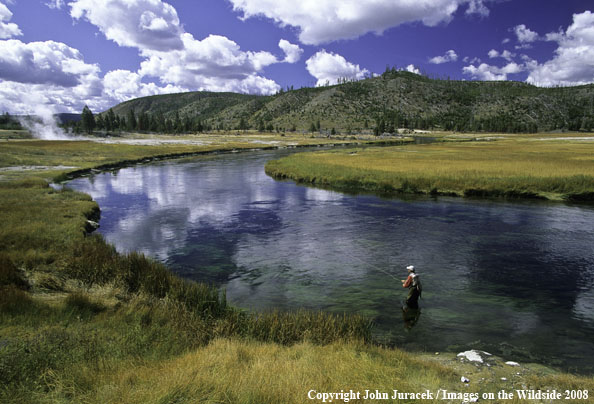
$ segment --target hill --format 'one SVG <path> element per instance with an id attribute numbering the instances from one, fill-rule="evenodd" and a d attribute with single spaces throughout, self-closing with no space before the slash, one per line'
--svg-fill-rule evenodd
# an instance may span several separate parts
<path id="1" fill-rule="evenodd" d="M 594 126 L 594 85 L 571 87 L 541 88 L 521 82 L 497 82 L 457 81 L 433 79 L 403 71 L 389 70 L 380 76 L 358 81 L 346 82 L 332 86 L 283 91 L 273 96 L 263 96 L 225 93 L 196 92 L 151 96 L 131 100 L 113 107 L 114 114 L 127 118 L 132 110 L 137 118 L 144 114 L 146 122 L 145 127 L 158 127 L 158 121 L 170 120 L 172 128 L 184 127 L 186 131 L 204 128 L 229 130 L 233 129 L 288 130 L 329 132 L 332 128 L 341 133 L 376 132 L 393 132 L 397 128 L 500 132 L 530 132 L 560 130 L 591 131 Z"/>

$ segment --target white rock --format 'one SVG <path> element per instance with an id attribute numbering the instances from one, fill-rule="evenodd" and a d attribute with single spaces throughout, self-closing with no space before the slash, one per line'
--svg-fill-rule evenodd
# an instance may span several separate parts
<path id="1" fill-rule="evenodd" d="M 469 383 L 469 379 L 464 376 L 461 377 L 461 382 L 464 383 Z"/>
<path id="2" fill-rule="evenodd" d="M 508 361 L 504 363 L 507 365 L 512 366 L 520 366 L 519 363 L 511 361 Z"/>
<path id="3" fill-rule="evenodd" d="M 485 352 L 474 350 L 469 350 L 471 351 L 467 351 L 463 352 L 457 354 L 458 357 L 466 358 L 468 361 L 475 362 L 483 363 L 483 359 L 480 354 Z"/>

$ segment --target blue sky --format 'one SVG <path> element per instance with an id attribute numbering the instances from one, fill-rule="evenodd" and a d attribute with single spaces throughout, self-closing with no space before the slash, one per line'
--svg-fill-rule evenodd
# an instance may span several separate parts
<path id="1" fill-rule="evenodd" d="M 339 77 L 358 79 L 382 73 L 387 65 L 435 77 L 463 80 L 509 80 L 524 81 L 540 86 L 584 84 L 594 82 L 594 4 L 589 0 L 203 0 L 0 0 L 0 110 L 15 113 L 35 113 L 40 105 L 55 112 L 79 112 L 86 103 L 96 113 L 131 98 L 155 94 L 198 90 L 272 94 L 282 88 L 334 84 Z"/>

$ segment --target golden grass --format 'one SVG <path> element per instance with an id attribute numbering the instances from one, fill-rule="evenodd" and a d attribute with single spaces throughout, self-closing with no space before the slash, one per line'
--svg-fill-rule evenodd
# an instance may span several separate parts
<path id="1" fill-rule="evenodd" d="M 76 400 L 87 403 L 255 403 L 319 403 L 323 401 L 308 399 L 308 393 L 313 390 L 318 393 L 349 391 L 360 392 L 360 399 L 344 400 L 334 398 L 333 402 L 369 403 L 378 402 L 431 402 L 438 403 L 463 401 L 435 399 L 439 388 L 452 392 L 481 394 L 525 388 L 586 389 L 594 389 L 593 378 L 564 375 L 544 375 L 547 371 L 530 365 L 514 368 L 500 364 L 492 368 L 459 362 L 453 355 L 442 355 L 438 359 L 406 353 L 396 349 L 388 349 L 351 343 L 337 343 L 323 346 L 301 343 L 289 347 L 234 339 L 216 339 L 207 346 L 166 361 L 138 364 L 130 363 L 98 372 L 91 371 L 85 378 L 98 378 L 87 393 L 74 396 Z M 401 392 L 416 393 L 430 391 L 435 397 L 431 400 L 364 400 L 365 390 L 391 393 L 396 389 Z M 58 391 L 69 390 L 57 378 Z M 469 377 L 470 383 L 466 387 L 460 380 L 461 376 Z M 519 403 L 524 401 L 514 398 L 505 402 Z M 480 402 L 495 402 L 481 399 Z"/>
<path id="2" fill-rule="evenodd" d="M 234 132 L 233 133 L 174 136 L 158 135 L 145 135 L 131 134 L 110 139 L 118 143 L 103 143 L 92 141 L 50 141 L 34 139 L 0 140 L 0 179 L 9 180 L 20 178 L 24 175 L 33 175 L 45 178 L 53 178 L 61 173 L 125 161 L 133 162 L 156 156 L 173 156 L 207 152 L 278 147 L 335 144 L 355 142 L 370 142 L 377 139 L 367 138 L 358 140 L 349 138 L 313 138 L 309 135 L 297 134 L 252 133 Z"/>
<path id="3" fill-rule="evenodd" d="M 478 194 L 501 196 L 536 196 L 554 199 L 594 192 L 594 141 L 566 140 L 540 140 L 530 137 L 515 139 L 506 139 L 495 141 L 453 143 L 441 143 L 400 147 L 371 148 L 345 151 L 335 151 L 297 154 L 267 164 L 266 170 L 270 175 L 343 188 L 360 188 L 370 190 L 411 192 L 441 194 L 473 195 Z"/>
<path id="4" fill-rule="evenodd" d="M 183 281 L 166 272 L 166 268 L 139 255 L 119 256 L 99 238 L 84 236 L 85 221 L 96 205 L 87 195 L 66 191 L 55 191 L 47 186 L 46 179 L 64 170 L 51 171 L 16 171 L 10 176 L 19 180 L 0 182 L 0 402 L 39 403 L 309 403 L 307 391 L 338 392 L 342 389 L 416 392 L 441 388 L 453 391 L 491 392 L 525 385 L 537 388 L 594 388 L 594 379 L 521 368 L 522 376 L 500 366 L 480 369 L 449 356 L 427 357 L 352 341 L 369 330 L 364 319 L 332 317 L 319 313 L 271 313 L 254 316 L 229 308 L 215 289 Z M 0 145 L 0 166 L 23 165 L 69 165 L 83 168 L 164 154 L 206 150 L 201 146 L 133 146 L 12 140 Z M 361 166 L 379 159 L 372 153 L 385 153 L 384 161 L 403 151 L 459 150 L 467 144 L 419 146 L 397 149 L 359 150 L 355 158 L 368 155 L 371 159 L 353 166 L 336 164 L 342 171 L 360 172 Z M 380 172 L 390 172 L 390 164 L 384 164 L 384 170 L 367 170 L 370 181 Z M 575 154 L 577 164 L 589 163 L 590 153 Z M 347 162 L 354 157 L 344 153 L 324 153 Z M 461 374 L 472 379 L 469 388 L 460 383 Z M 497 143 L 471 145 L 481 148 Z M 513 384 L 500 381 L 505 375 Z"/>

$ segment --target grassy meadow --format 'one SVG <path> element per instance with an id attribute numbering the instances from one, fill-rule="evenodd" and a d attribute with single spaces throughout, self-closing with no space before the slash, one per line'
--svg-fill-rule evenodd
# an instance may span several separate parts
<path id="1" fill-rule="evenodd" d="M 480 141 L 470 142 L 447 142 L 399 147 L 368 148 L 352 150 L 339 150 L 296 154 L 267 164 L 266 173 L 278 178 L 287 178 L 302 182 L 348 190 L 387 193 L 405 193 L 440 194 L 466 196 L 524 197 L 557 200 L 594 200 L 594 137 L 533 135 L 520 137 L 484 138 Z"/>
<path id="2" fill-rule="evenodd" d="M 97 219 L 98 205 L 87 195 L 67 190 L 54 190 L 47 181 L 71 171 L 162 156 L 237 148 L 267 147 L 269 143 L 254 143 L 249 137 L 239 141 L 234 137 L 215 144 L 106 144 L 90 142 L 54 142 L 31 140 L 0 140 L 0 215 L 0 403 L 288 403 L 321 402 L 307 399 L 308 391 L 373 390 L 421 392 L 426 389 L 471 392 L 494 392 L 527 386 L 532 388 L 587 389 L 594 393 L 594 378 L 557 373 L 534 364 L 511 368 L 498 361 L 488 368 L 460 362 L 453 354 L 413 354 L 373 345 L 370 321 L 355 315 L 331 315 L 319 312 L 252 313 L 228 306 L 225 295 L 214 287 L 177 278 L 163 265 L 137 253 L 119 254 L 98 235 L 88 235 L 89 221 Z M 292 143 L 300 141 L 271 135 L 264 140 Z M 471 379 L 468 387 L 459 381 L 462 375 Z M 302 138 L 304 143 L 322 140 Z"/>

